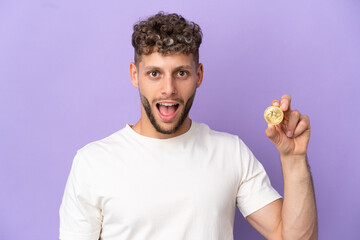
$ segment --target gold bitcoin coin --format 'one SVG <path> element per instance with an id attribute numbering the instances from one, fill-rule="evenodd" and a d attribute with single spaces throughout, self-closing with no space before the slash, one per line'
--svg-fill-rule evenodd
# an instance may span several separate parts
<path id="1" fill-rule="evenodd" d="M 282 111 L 279 107 L 271 106 L 267 108 L 264 113 L 264 117 L 266 121 L 267 122 L 272 125 L 276 125 L 282 122 L 284 115 Z"/>

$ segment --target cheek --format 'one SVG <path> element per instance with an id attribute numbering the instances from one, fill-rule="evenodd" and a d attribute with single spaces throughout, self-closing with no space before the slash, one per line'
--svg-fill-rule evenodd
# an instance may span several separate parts
<path id="1" fill-rule="evenodd" d="M 187 85 L 185 89 L 184 87 L 184 92 L 182 93 L 186 94 L 186 98 L 190 98 L 194 93 L 195 92 L 197 87 L 196 82 L 195 85 L 192 81 L 192 83 Z"/>
<path id="2" fill-rule="evenodd" d="M 141 81 L 139 84 L 139 89 L 140 93 L 149 97 L 153 97 L 151 96 L 154 95 L 158 92 L 158 88 L 156 84 L 150 83 L 146 81 Z"/>

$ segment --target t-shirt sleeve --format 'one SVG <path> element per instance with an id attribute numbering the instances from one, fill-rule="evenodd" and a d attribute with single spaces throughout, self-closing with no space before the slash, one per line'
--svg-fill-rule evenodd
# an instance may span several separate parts
<path id="1" fill-rule="evenodd" d="M 98 205 L 89 185 L 88 179 L 89 178 L 85 161 L 80 152 L 78 152 L 74 159 L 72 166 L 66 185 L 62 201 L 59 212 L 60 220 L 60 229 L 59 236 L 61 240 L 98 240 L 100 235 L 102 220 L 101 210 Z"/>
<path id="2" fill-rule="evenodd" d="M 258 210 L 277 199 L 281 198 L 281 195 L 272 187 L 268 176 L 265 170 L 262 165 L 255 157 L 248 147 L 239 139 L 240 159 L 240 169 L 241 169 L 239 186 L 237 194 L 237 205 L 241 213 L 245 217 Z"/>

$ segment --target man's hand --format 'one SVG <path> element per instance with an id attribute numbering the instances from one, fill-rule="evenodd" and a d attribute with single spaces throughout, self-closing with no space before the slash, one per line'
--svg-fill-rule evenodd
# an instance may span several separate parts
<path id="1" fill-rule="evenodd" d="M 276 126 L 269 125 L 265 133 L 275 145 L 280 153 L 280 157 L 282 166 L 284 181 L 284 200 L 277 200 L 248 216 L 247 219 L 252 226 L 268 239 L 289 239 L 293 240 L 300 239 L 317 239 L 318 232 L 316 203 L 312 179 L 306 155 L 310 134 L 310 124 L 309 117 L 301 114 L 295 110 L 290 110 L 291 99 L 290 95 L 283 95 L 281 100 L 273 100 L 270 105 L 280 107 L 284 113 L 284 117 L 283 122 Z"/>
<path id="2" fill-rule="evenodd" d="M 274 106 L 280 107 L 284 114 L 284 118 L 282 122 L 278 125 L 269 125 L 265 132 L 266 134 L 276 146 L 282 157 L 297 156 L 306 156 L 307 148 L 310 136 L 310 121 L 308 115 L 302 115 L 299 111 L 295 110 L 291 110 L 291 96 L 287 94 L 282 96 L 280 101 L 276 99 L 272 101 L 271 105 Z"/>

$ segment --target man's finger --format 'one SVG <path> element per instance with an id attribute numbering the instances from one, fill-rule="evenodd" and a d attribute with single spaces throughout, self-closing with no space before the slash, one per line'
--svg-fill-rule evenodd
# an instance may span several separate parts
<path id="1" fill-rule="evenodd" d="M 298 124 L 299 123 L 301 114 L 296 110 L 292 111 L 291 111 L 289 115 L 289 118 L 285 134 L 286 134 L 287 137 L 293 137 L 293 135 Z"/>
<path id="2" fill-rule="evenodd" d="M 265 132 L 266 135 L 273 143 L 278 144 L 279 142 L 280 137 L 278 132 L 277 131 L 275 126 L 273 125 L 268 124 L 268 127 Z"/>
<path id="3" fill-rule="evenodd" d="M 306 115 L 301 115 L 300 118 L 300 120 L 296 127 L 295 132 L 294 130 L 294 135 L 292 136 L 296 137 L 300 135 L 305 131 L 310 128 L 310 120 L 308 116 Z"/>
<path id="4" fill-rule="evenodd" d="M 285 94 L 281 97 L 280 106 L 280 107 L 283 112 L 290 110 L 291 109 L 290 105 L 291 107 L 291 96 L 289 94 Z"/>
<path id="5" fill-rule="evenodd" d="M 276 99 L 271 102 L 271 106 L 281 107 L 280 106 L 280 101 Z"/>

